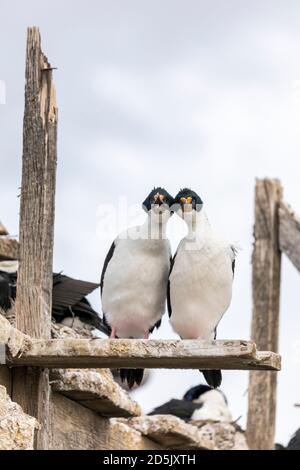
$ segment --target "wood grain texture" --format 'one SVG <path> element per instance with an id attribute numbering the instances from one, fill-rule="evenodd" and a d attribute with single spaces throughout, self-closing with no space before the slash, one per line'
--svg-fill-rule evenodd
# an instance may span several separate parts
<path id="1" fill-rule="evenodd" d="M 20 249 L 18 241 L 14 239 L 7 237 L 0 237 L 0 261 L 13 260 L 18 260 L 20 256 Z"/>
<path id="2" fill-rule="evenodd" d="M 16 303 L 15 307 L 17 328 L 33 338 L 50 338 L 52 294 L 52 265 L 53 253 L 54 209 L 57 151 L 57 111 L 51 66 L 42 51 L 40 33 L 36 27 L 28 28 L 27 40 L 26 67 L 25 104 L 23 131 L 23 151 L 20 219 L 20 262 L 18 274 Z M 48 445 L 49 385 L 49 373 L 45 370 L 18 370 L 13 373 L 13 399 L 21 404 L 25 412 L 35 416 L 42 425 L 37 435 L 36 449 L 47 449 Z"/>
<path id="3" fill-rule="evenodd" d="M 86 368 L 90 367 L 103 368 L 165 368 L 188 369 L 213 369 L 217 368 L 243 370 L 255 369 L 266 370 L 280 370 L 280 356 L 271 352 L 257 352 L 255 343 L 251 341 L 233 340 L 202 341 L 192 340 L 136 340 L 118 339 L 114 340 L 102 339 L 87 339 L 67 338 L 42 341 L 36 340 L 31 343 L 26 350 L 14 357 L 8 358 L 10 365 L 14 366 L 27 365 L 54 368 Z"/>
<path id="4" fill-rule="evenodd" d="M 300 219 L 294 212 L 288 204 L 281 202 L 279 208 L 279 243 L 281 251 L 285 253 L 294 265 L 299 272 L 300 270 Z"/>
<path id="5" fill-rule="evenodd" d="M 282 188 L 279 180 L 257 180 L 255 194 L 255 209 L 254 246 L 252 262 L 253 266 L 252 282 L 253 286 L 253 310 L 251 338 L 256 342 L 258 348 L 264 350 L 278 351 L 279 315 L 280 285 L 281 254 L 279 248 L 279 222 L 278 211 L 282 196 Z M 276 406 L 276 387 L 277 375 L 269 372 L 261 373 L 251 371 L 249 385 L 248 400 L 247 441 L 251 449 L 272 449 L 274 445 Z"/>
<path id="6" fill-rule="evenodd" d="M 143 437 L 141 433 L 133 429 L 124 423 L 112 423 L 109 419 L 101 417 L 92 411 L 57 393 L 53 393 L 51 400 L 50 411 L 50 450 L 57 450 L 147 450 L 162 449 L 159 445 L 147 438 Z"/>

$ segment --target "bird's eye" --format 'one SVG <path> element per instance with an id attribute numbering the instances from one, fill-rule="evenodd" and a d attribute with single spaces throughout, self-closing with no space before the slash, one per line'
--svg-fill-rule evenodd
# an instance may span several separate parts
<path id="1" fill-rule="evenodd" d="M 186 198 L 186 202 L 187 204 L 191 204 L 193 199 L 190 195 L 189 197 Z"/>

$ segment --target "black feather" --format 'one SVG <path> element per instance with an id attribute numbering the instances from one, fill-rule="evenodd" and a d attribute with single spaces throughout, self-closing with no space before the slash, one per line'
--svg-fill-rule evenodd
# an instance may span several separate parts
<path id="1" fill-rule="evenodd" d="M 287 446 L 287 450 L 300 450 L 300 427 L 295 433 L 289 442 Z"/>
<path id="2" fill-rule="evenodd" d="M 217 388 L 221 385 L 222 381 L 222 375 L 221 370 L 200 370 L 200 372 L 202 372 L 206 381 L 209 386 L 213 388 Z"/>
<path id="3" fill-rule="evenodd" d="M 154 196 L 158 193 L 164 196 L 165 196 L 164 203 L 171 207 L 173 204 L 174 199 L 173 198 L 164 188 L 160 187 L 155 187 L 150 193 L 145 200 L 142 205 L 143 209 L 147 212 L 151 210 L 152 203 L 153 205 L 154 203 Z"/>
<path id="4" fill-rule="evenodd" d="M 183 397 L 184 400 L 188 401 L 192 401 L 197 399 L 203 394 L 207 392 L 212 390 L 212 387 L 205 385 L 199 384 L 201 385 L 195 386 L 193 387 L 188 390 Z"/>
<path id="5" fill-rule="evenodd" d="M 120 369 L 120 377 L 122 382 L 127 382 L 129 389 L 131 389 L 136 383 L 136 385 L 140 385 L 142 381 L 143 377 L 144 369 Z"/>
<path id="6" fill-rule="evenodd" d="M 173 399 L 168 402 L 156 408 L 149 413 L 149 415 L 158 415 L 156 414 L 163 415 L 168 414 L 176 416 L 184 420 L 189 420 L 196 409 L 200 409 L 203 405 L 199 403 L 194 403 L 190 401 Z"/>
<path id="7" fill-rule="evenodd" d="M 10 276 L 7 272 L 0 271 L 0 308 L 1 308 L 5 311 L 6 311 L 11 308 L 12 302 L 13 294 Z"/>
<path id="8" fill-rule="evenodd" d="M 167 287 L 167 306 L 169 318 L 171 317 L 172 313 L 171 299 L 170 290 L 170 276 L 172 272 L 174 265 L 177 252 L 176 252 L 173 257 L 173 259 L 171 256 L 170 262 L 170 266 L 168 282 Z"/>
<path id="9" fill-rule="evenodd" d="M 102 295 L 104 282 L 105 275 L 107 268 L 108 265 L 110 261 L 111 260 L 115 250 L 115 242 L 113 242 L 108 252 L 104 261 L 104 262 L 101 275 L 100 287 L 101 291 L 101 295 Z"/>
<path id="10" fill-rule="evenodd" d="M 99 287 L 100 284 L 74 279 L 61 273 L 53 273 L 52 311 L 52 317 L 59 323 L 68 317 L 79 317 L 82 322 L 89 324 L 108 335 L 111 333 L 85 296 L 89 294 L 94 290 Z M 12 301 L 14 301 L 16 297 L 17 272 L 13 273 L 0 272 L 0 305 L 4 310 L 8 310 L 11 306 Z"/>

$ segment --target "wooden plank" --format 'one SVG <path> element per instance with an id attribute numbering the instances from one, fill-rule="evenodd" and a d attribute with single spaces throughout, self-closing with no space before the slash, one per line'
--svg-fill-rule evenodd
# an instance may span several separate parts
<path id="1" fill-rule="evenodd" d="M 280 357 L 272 352 L 266 352 L 260 353 L 256 351 L 255 343 L 251 341 L 233 340 L 202 341 L 192 340 L 168 340 L 88 339 L 67 338 L 42 341 L 38 340 L 32 341 L 26 350 L 14 357 L 8 357 L 8 363 L 12 366 L 28 365 L 55 368 L 88 368 L 92 367 L 101 368 L 165 368 L 188 369 L 214 369 L 218 368 L 244 370 L 252 369 L 269 370 L 280 370 Z"/>
<path id="2" fill-rule="evenodd" d="M 126 420 L 122 419 L 114 419 L 113 422 L 123 422 L 127 424 L 159 444 L 164 448 L 169 449 L 199 449 L 214 450 L 214 442 L 210 435 L 201 432 L 197 427 L 182 420 L 177 417 L 170 415 L 154 415 L 152 416 L 143 416 Z"/>
<path id="3" fill-rule="evenodd" d="M 51 65 L 42 51 L 40 34 L 38 28 L 28 28 L 27 43 L 26 67 L 25 105 L 23 132 L 23 153 L 20 222 L 20 263 L 18 272 L 17 295 L 15 307 L 17 328 L 35 338 L 50 338 L 52 294 L 52 272 L 55 186 L 57 151 L 57 112 Z M 25 412 L 37 418 L 41 426 L 37 436 L 36 449 L 48 449 L 49 391 L 49 371 L 34 369 L 14 371 L 13 384 L 13 399 L 21 405 Z"/>
<path id="4" fill-rule="evenodd" d="M 300 219 L 294 212 L 288 204 L 281 202 L 279 208 L 279 243 L 281 251 L 285 253 L 294 265 L 299 272 L 300 270 Z"/>
<path id="5" fill-rule="evenodd" d="M 63 370 L 59 369 L 52 372 L 51 377 L 51 387 L 52 391 L 60 393 L 105 417 L 128 417 L 139 416 L 141 413 L 141 408 L 130 396 L 126 391 L 115 382 L 109 369 L 96 369 L 82 370 L 73 369 Z"/>
<path id="6" fill-rule="evenodd" d="M 1 220 L 0 223 L 0 236 L 7 235 L 8 235 L 8 232 L 4 225 L 1 223 Z"/>
<path id="7" fill-rule="evenodd" d="M 52 450 L 149 450 L 162 449 L 158 444 L 142 436 L 142 434 L 124 423 L 112 423 L 108 418 L 103 418 L 90 410 L 71 400 L 57 393 L 53 393 L 51 398 L 50 411 L 50 443 L 49 448 Z"/>
<path id="8" fill-rule="evenodd" d="M 0 237 L 0 261 L 13 260 L 18 260 L 20 255 L 20 249 L 18 241 L 14 239 L 7 237 Z"/>
<path id="9" fill-rule="evenodd" d="M 279 249 L 278 232 L 279 227 L 278 210 L 282 197 L 282 188 L 279 180 L 257 180 L 255 195 L 255 218 L 254 235 L 255 241 L 252 261 L 253 265 L 252 281 L 253 285 L 253 310 L 251 338 L 255 341 L 259 349 L 278 351 L 279 316 L 280 280 L 281 254 Z M 273 449 L 274 444 L 276 409 L 276 395 L 277 375 L 269 372 L 261 373 L 251 371 L 248 393 L 247 441 L 251 449 Z"/>

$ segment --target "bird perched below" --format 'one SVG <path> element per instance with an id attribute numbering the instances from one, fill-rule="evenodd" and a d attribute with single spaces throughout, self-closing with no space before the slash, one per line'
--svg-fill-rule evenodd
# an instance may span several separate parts
<path id="1" fill-rule="evenodd" d="M 289 450 L 300 450 L 300 427 L 294 434 L 290 440 L 288 444 L 286 449 Z"/>
<path id="2" fill-rule="evenodd" d="M 101 292 L 103 316 L 105 322 L 111 329 L 111 338 L 140 338 L 148 339 L 149 334 L 155 327 L 159 327 L 164 314 L 171 255 L 170 243 L 166 237 L 166 228 L 170 215 L 170 208 L 173 202 L 172 196 L 163 188 L 159 187 L 153 189 L 143 203 L 143 207 L 147 214 L 147 218 L 144 224 L 129 229 L 114 240 L 105 259 L 101 277 Z M 143 369 L 121 369 L 120 374 L 122 381 L 126 380 L 130 389 L 135 384 L 139 385 L 143 377 Z"/>
<path id="3" fill-rule="evenodd" d="M 203 209 L 203 202 L 197 193 L 186 188 L 179 191 L 174 201 L 174 211 L 187 223 L 188 233 L 181 241 L 172 262 L 168 286 L 168 309 L 171 323 L 174 330 L 179 334 L 182 339 L 192 339 L 211 340 L 216 339 L 216 333 L 217 325 L 228 308 L 231 302 L 236 250 L 232 245 L 217 236 L 210 225 Z M 223 378 L 219 369 L 202 371 L 208 384 L 214 388 L 219 387 Z"/>
<path id="4" fill-rule="evenodd" d="M 286 447 L 281 444 L 277 443 L 275 445 L 275 450 L 300 450 L 300 427 L 294 434 L 290 440 Z"/>
<path id="5" fill-rule="evenodd" d="M 206 385 L 198 385 L 188 390 L 183 397 L 183 399 L 173 399 L 166 403 L 154 409 L 149 415 L 164 414 L 170 414 L 178 417 L 186 421 L 197 420 L 209 420 L 221 422 L 231 422 L 232 418 L 225 395 L 220 390 L 216 390 Z"/>
<path id="6" fill-rule="evenodd" d="M 80 326 L 81 323 L 89 325 L 94 328 L 99 330 L 108 335 L 110 334 L 109 330 L 97 313 L 86 298 L 86 296 L 99 287 L 99 284 L 78 280 L 59 273 L 53 273 L 53 280 L 52 303 L 52 316 L 58 324 L 59 322 L 71 327 Z M 17 276 L 18 262 L 0 262 L 0 308 L 5 311 L 11 308 L 16 297 Z"/>

